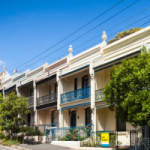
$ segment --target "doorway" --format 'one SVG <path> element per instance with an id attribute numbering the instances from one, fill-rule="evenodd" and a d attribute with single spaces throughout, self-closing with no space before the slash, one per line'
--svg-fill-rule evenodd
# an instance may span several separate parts
<path id="1" fill-rule="evenodd" d="M 76 110 L 73 110 L 71 113 L 71 118 L 70 120 L 71 122 L 70 121 L 71 127 L 76 127 Z"/>

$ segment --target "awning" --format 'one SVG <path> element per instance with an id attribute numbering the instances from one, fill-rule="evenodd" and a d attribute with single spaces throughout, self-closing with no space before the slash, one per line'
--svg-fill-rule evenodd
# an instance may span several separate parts
<path id="1" fill-rule="evenodd" d="M 5 88 L 5 92 L 12 91 L 12 90 L 16 90 L 16 85 L 17 84 L 13 85 L 7 88 Z"/>
<path id="2" fill-rule="evenodd" d="M 59 76 L 60 78 L 71 74 L 75 72 L 77 72 L 81 70 L 89 67 L 89 63 L 88 65 L 82 67 L 69 72 L 65 74 Z"/>
<path id="3" fill-rule="evenodd" d="M 91 102 L 87 103 L 85 103 L 77 105 L 70 106 L 62 108 L 61 107 L 61 112 L 64 110 L 68 109 L 75 108 L 83 106 L 91 105 Z"/>
<path id="4" fill-rule="evenodd" d="M 0 93 L 3 94 L 3 90 L 0 90 Z"/>
<path id="5" fill-rule="evenodd" d="M 32 82 L 34 81 L 31 81 L 18 87 L 19 89 L 29 85 L 34 83 Z"/>
<path id="6" fill-rule="evenodd" d="M 52 108 L 57 108 L 57 105 L 53 106 L 51 106 L 43 108 L 40 108 L 36 110 L 39 111 Z"/>
<path id="7" fill-rule="evenodd" d="M 114 65 L 122 64 L 121 63 L 121 61 L 125 59 L 128 59 L 133 57 L 137 57 L 139 55 L 140 51 L 141 50 L 139 50 L 135 52 L 124 56 L 114 60 L 108 62 L 101 65 L 97 66 L 93 68 L 95 71 L 95 73 L 106 69 L 110 68 Z"/>
<path id="8" fill-rule="evenodd" d="M 97 105 L 96 110 L 103 108 L 109 107 L 109 105 L 100 105 L 102 106 L 98 106 Z"/>
<path id="9" fill-rule="evenodd" d="M 36 83 L 36 87 L 37 86 L 46 82 L 48 82 L 48 81 L 56 78 L 56 74 L 53 75 L 48 77 L 44 79 L 39 81 L 39 82 Z"/>
<path id="10" fill-rule="evenodd" d="M 7 95 L 13 91 L 16 91 L 16 84 L 6 89 L 5 90 L 5 95 Z"/>

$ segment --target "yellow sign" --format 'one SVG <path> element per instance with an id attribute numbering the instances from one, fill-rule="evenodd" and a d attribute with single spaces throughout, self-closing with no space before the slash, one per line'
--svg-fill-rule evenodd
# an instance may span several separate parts
<path id="1" fill-rule="evenodd" d="M 108 142 L 109 144 L 109 133 L 101 133 L 101 141 L 102 143 L 105 142 L 103 143 Z"/>

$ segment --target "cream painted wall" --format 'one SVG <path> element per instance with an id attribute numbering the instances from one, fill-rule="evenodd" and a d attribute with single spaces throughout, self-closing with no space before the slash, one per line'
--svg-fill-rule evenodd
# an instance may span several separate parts
<path id="1" fill-rule="evenodd" d="M 37 123 L 40 124 L 51 124 L 52 122 L 51 123 L 52 119 L 52 115 L 51 117 L 52 113 L 51 112 L 55 109 L 51 108 L 53 109 L 47 109 L 38 111 L 37 113 L 38 119 Z M 57 114 L 56 122 L 58 122 L 58 111 Z"/>
<path id="2" fill-rule="evenodd" d="M 89 69 L 86 70 L 82 71 L 78 73 L 71 75 L 65 78 L 61 79 L 62 85 L 63 85 L 62 88 L 61 94 L 64 93 L 71 91 L 75 90 L 74 89 L 74 79 L 77 78 L 77 89 L 83 88 L 82 87 L 82 77 L 85 75 L 89 75 L 89 87 L 91 83 L 89 72 Z"/>
<path id="3" fill-rule="evenodd" d="M 102 109 L 98 109 L 97 112 L 96 118 L 97 124 L 96 122 L 97 126 L 97 131 L 110 130 L 116 130 L 116 123 L 115 112 L 116 111 L 112 112 L 107 108 L 100 108 Z"/>
<path id="4" fill-rule="evenodd" d="M 69 127 L 70 125 L 70 119 L 69 112 L 66 110 L 65 110 L 62 112 L 63 116 L 63 127 Z"/>
<path id="5" fill-rule="evenodd" d="M 95 90 L 101 89 L 104 88 L 109 81 L 110 80 L 110 76 L 109 72 L 110 74 L 110 69 L 106 69 L 106 70 L 101 71 L 95 74 Z"/>
<path id="6" fill-rule="evenodd" d="M 55 87 L 56 79 L 52 79 L 54 80 L 51 80 L 45 83 L 41 84 L 37 86 L 37 97 L 41 97 L 49 94 L 49 85 L 51 85 L 51 93 L 54 93 L 55 91 Z"/>
<path id="7" fill-rule="evenodd" d="M 31 84 L 29 85 L 24 87 L 20 89 L 19 90 L 20 94 L 25 97 L 27 98 L 30 97 L 30 92 L 31 88 L 33 91 L 34 92 L 33 87 L 33 84 Z M 33 94 L 34 96 L 34 94 L 33 92 Z"/>
<path id="8" fill-rule="evenodd" d="M 85 111 L 84 107 L 78 107 L 76 113 L 76 126 L 81 126 L 81 124 L 85 126 Z M 69 127 L 70 125 L 70 119 L 69 112 L 68 111 L 70 110 L 65 110 L 62 112 L 63 116 L 63 127 Z"/>
<path id="9" fill-rule="evenodd" d="M 76 126 L 81 126 L 82 123 L 85 127 L 85 111 L 84 107 L 78 107 L 78 109 L 76 114 L 77 118 L 79 115 L 79 119 L 76 120 Z"/>

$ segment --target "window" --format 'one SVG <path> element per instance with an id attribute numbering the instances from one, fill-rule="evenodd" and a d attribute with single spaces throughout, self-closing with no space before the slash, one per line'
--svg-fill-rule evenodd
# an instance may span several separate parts
<path id="1" fill-rule="evenodd" d="M 126 122 L 122 122 L 121 120 L 117 118 L 117 131 L 126 131 Z"/>
<path id="2" fill-rule="evenodd" d="M 77 88 L 77 78 L 75 78 L 74 81 L 74 97 L 77 97 L 77 90 L 76 92 Z"/>
<path id="3" fill-rule="evenodd" d="M 77 78 L 75 78 L 74 81 L 74 90 L 77 90 Z"/>
<path id="4" fill-rule="evenodd" d="M 55 93 L 57 93 L 57 81 L 55 84 Z"/>
<path id="5" fill-rule="evenodd" d="M 91 123 L 91 110 L 89 106 L 87 109 L 86 107 L 85 114 L 85 124 L 87 125 Z"/>
<path id="6" fill-rule="evenodd" d="M 33 96 L 33 89 L 30 89 L 30 97 Z"/>
<path id="7" fill-rule="evenodd" d="M 49 85 L 49 94 L 51 94 L 51 85 Z"/>
<path id="8" fill-rule="evenodd" d="M 58 122 L 57 121 L 57 110 L 53 110 L 52 113 L 52 123 Z M 56 124 L 52 124 L 53 128 L 55 125 Z"/>
<path id="9" fill-rule="evenodd" d="M 89 80 L 88 75 L 86 75 L 82 77 L 82 88 L 87 87 L 89 84 Z"/>

